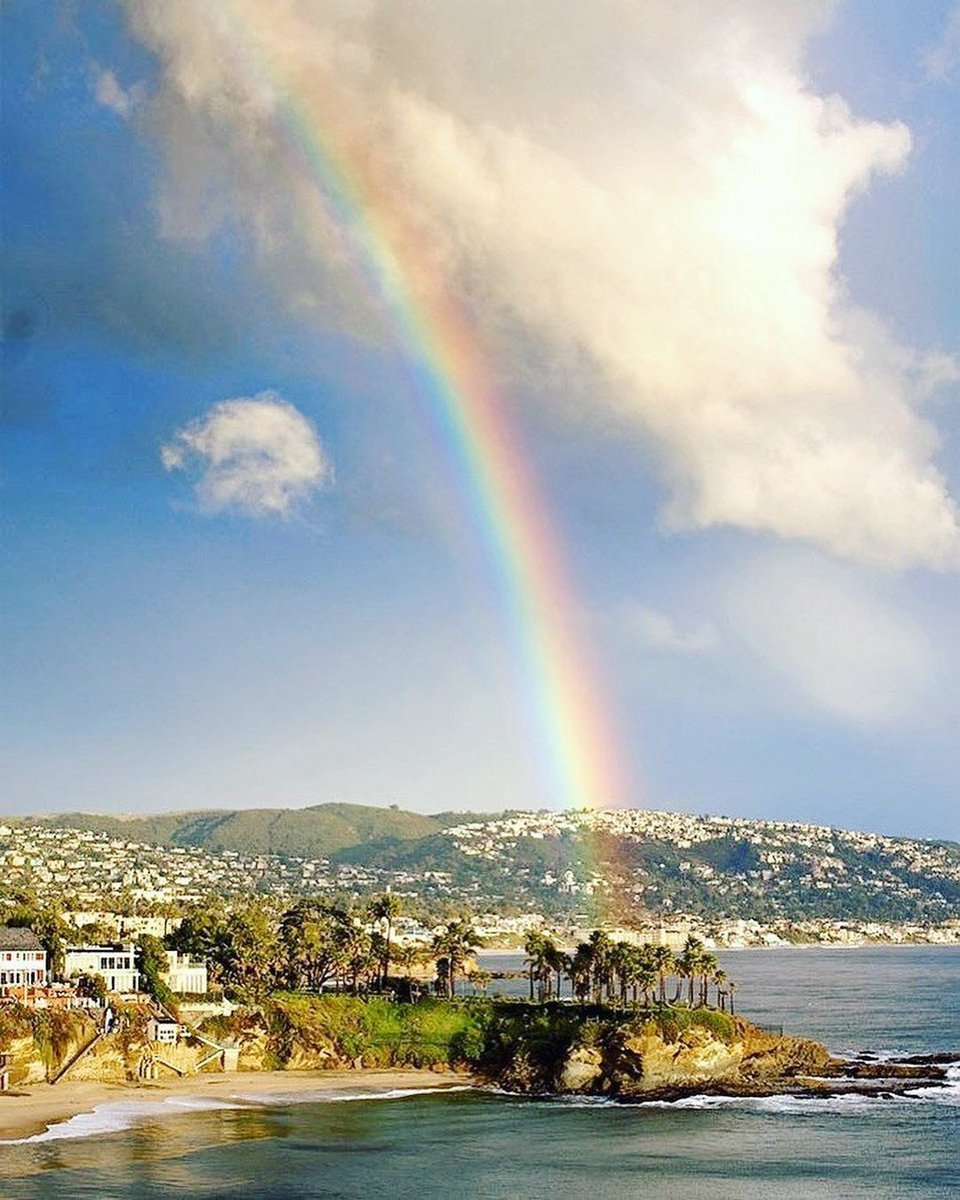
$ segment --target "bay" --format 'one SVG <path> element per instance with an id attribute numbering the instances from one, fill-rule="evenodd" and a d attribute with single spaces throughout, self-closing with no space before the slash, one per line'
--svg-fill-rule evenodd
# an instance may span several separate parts
<path id="1" fill-rule="evenodd" d="M 332 1099 L 311 1103 L 250 1104 L 151 1116 L 110 1132 L 123 1114 L 107 1114 L 87 1137 L 64 1138 L 7 1147 L 0 1156 L 0 1192 L 13 1198 L 244 1197 L 272 1200 L 300 1197 L 533 1197 L 617 1200 L 649 1194 L 667 1200 L 809 1200 L 956 1196 L 960 1187 L 960 1067 L 946 1087 L 903 1099 L 692 1099 L 671 1105 L 619 1106 L 601 1101 L 528 1099 L 481 1091 L 408 1096 L 402 1099 Z M 876 1054 L 960 1052 L 960 948 L 874 947 L 859 949 L 786 949 L 725 953 L 724 968 L 738 981 L 739 1011 L 762 1022 L 825 1041 L 835 1052 Z"/>

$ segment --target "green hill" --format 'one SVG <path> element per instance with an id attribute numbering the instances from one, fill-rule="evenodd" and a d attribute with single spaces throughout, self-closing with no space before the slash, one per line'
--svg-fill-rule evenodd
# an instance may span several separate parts
<path id="1" fill-rule="evenodd" d="M 207 810 L 160 814 L 141 817 L 110 816 L 102 814 L 70 813 L 31 818 L 7 819 L 10 825 L 47 825 L 88 830 L 135 842 L 163 845 L 190 845 L 213 851 L 231 850 L 246 854 L 269 854 L 309 858 L 324 857 L 346 848 L 387 840 L 393 843 L 426 837 L 439 831 L 446 823 L 437 818 L 390 808 L 334 803 L 296 809 Z"/>

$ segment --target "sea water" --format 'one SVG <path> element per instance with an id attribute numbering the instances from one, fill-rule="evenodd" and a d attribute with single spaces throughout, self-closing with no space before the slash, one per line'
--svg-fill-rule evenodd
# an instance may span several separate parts
<path id="1" fill-rule="evenodd" d="M 13 1197 L 245 1197 L 268 1200 L 290 1197 L 533 1197 L 605 1200 L 647 1196 L 670 1200 L 838 1200 L 849 1198 L 955 1197 L 960 1194 L 960 1066 L 943 1086 L 901 1098 L 691 1098 L 676 1103 L 623 1106 L 592 1099 L 530 1099 L 483 1091 L 390 1094 L 374 1099 L 351 1092 L 311 1097 L 294 1093 L 265 1102 L 245 1093 L 243 1076 L 227 1102 L 185 1099 L 111 1104 L 62 1124 L 30 1141 L 0 1149 L 0 1195 Z M 756 1020 L 825 1041 L 834 1051 L 888 1056 L 956 1051 L 960 1061 L 960 948 L 907 947 L 744 951 L 724 954 L 724 968 L 738 981 L 739 1009 Z"/>

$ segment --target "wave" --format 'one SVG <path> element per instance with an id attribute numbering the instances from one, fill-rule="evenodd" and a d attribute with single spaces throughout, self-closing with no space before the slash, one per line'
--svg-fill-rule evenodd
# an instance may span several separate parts
<path id="1" fill-rule="evenodd" d="M 858 1116 L 878 1114 L 896 1104 L 913 1107 L 919 1102 L 960 1106 L 960 1064 L 949 1066 L 944 1084 L 908 1089 L 900 1093 L 880 1091 L 873 1094 L 849 1093 L 818 1096 L 806 1096 L 790 1094 L 757 1097 L 698 1094 L 673 1101 L 655 1101 L 639 1102 L 642 1108 L 707 1110 L 729 1107 L 751 1112 L 798 1116 L 832 1113 L 849 1116 Z"/>
<path id="2" fill-rule="evenodd" d="M 374 1090 L 340 1091 L 319 1088 L 267 1093 L 251 1092 L 247 1093 L 233 1092 L 221 1098 L 195 1095 L 169 1096 L 161 1100 L 123 1100 L 100 1105 L 89 1111 L 76 1114 L 47 1128 L 43 1132 L 19 1139 L 0 1140 L 0 1146 L 32 1144 L 65 1139 L 79 1139 L 124 1131 L 145 1120 L 179 1115 L 185 1111 L 239 1109 L 303 1104 L 393 1100 L 418 1095 L 478 1090 L 471 1085 L 453 1085 L 448 1087 L 417 1087 Z"/>
<path id="3" fill-rule="evenodd" d="M 340 1091 L 322 1088 L 314 1089 L 298 1089 L 287 1092 L 257 1093 L 232 1093 L 232 1098 L 250 1106 L 264 1107 L 319 1103 L 335 1103 L 390 1100 L 422 1095 L 445 1094 L 480 1090 L 472 1084 L 446 1086 L 395 1088 L 378 1090 Z"/>
<path id="4" fill-rule="evenodd" d="M 960 1107 L 960 1062 L 946 1066 L 946 1081 L 941 1085 L 927 1088 L 913 1089 L 905 1093 L 911 1097 L 953 1107 Z"/>
<path id="5" fill-rule="evenodd" d="M 915 1106 L 919 1101 L 960 1108 L 960 1062 L 948 1065 L 943 1084 L 906 1090 L 898 1095 L 883 1091 L 873 1095 L 858 1093 L 817 1096 L 786 1094 L 770 1096 L 737 1096 L 697 1094 L 674 1100 L 649 1100 L 626 1105 L 609 1097 L 576 1095 L 532 1096 L 492 1086 L 462 1085 L 361 1090 L 298 1089 L 285 1092 L 238 1092 L 222 1097 L 192 1095 L 168 1096 L 161 1100 L 126 1100 L 107 1103 L 70 1117 L 26 1138 L 0 1140 L 0 1146 L 27 1145 L 65 1139 L 79 1139 L 121 1132 L 147 1120 L 179 1115 L 185 1112 L 277 1107 L 306 1104 L 396 1100 L 416 1096 L 470 1092 L 504 1097 L 526 1105 L 592 1109 L 609 1107 L 645 1109 L 709 1111 L 724 1108 L 774 1115 L 804 1116 L 831 1113 L 853 1117 L 882 1112 L 894 1104 Z"/>
<path id="6" fill-rule="evenodd" d="M 0 1146 L 32 1144 L 64 1139 L 86 1138 L 122 1131 L 150 1118 L 175 1115 L 185 1111 L 227 1109 L 241 1107 L 230 1099 L 221 1099 L 196 1096 L 170 1096 L 161 1101 L 131 1100 L 112 1102 L 97 1106 L 90 1111 L 78 1113 L 61 1122 L 51 1125 L 43 1132 L 18 1139 L 0 1140 Z"/>

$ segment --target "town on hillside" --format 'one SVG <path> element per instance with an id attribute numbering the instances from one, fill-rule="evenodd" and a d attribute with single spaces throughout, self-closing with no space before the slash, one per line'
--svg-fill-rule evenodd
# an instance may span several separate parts
<path id="1" fill-rule="evenodd" d="M 404 937 L 424 942 L 443 918 L 469 909 L 487 946 L 517 947 L 531 928 L 543 928 L 570 946 L 589 928 L 623 929 L 622 936 L 680 946 L 691 933 L 713 947 L 960 941 L 960 846 L 799 824 L 627 809 L 607 811 L 519 812 L 450 823 L 427 837 L 367 839 L 316 858 L 243 849 L 148 843 L 48 819 L 0 825 L 0 908 L 18 890 L 44 904 L 62 906 L 68 896 L 76 928 L 100 924 L 115 938 L 146 931 L 163 937 L 171 921 L 212 896 L 239 903 L 253 894 L 282 904 L 303 897 L 353 905 L 387 891 L 404 899 Z"/>

